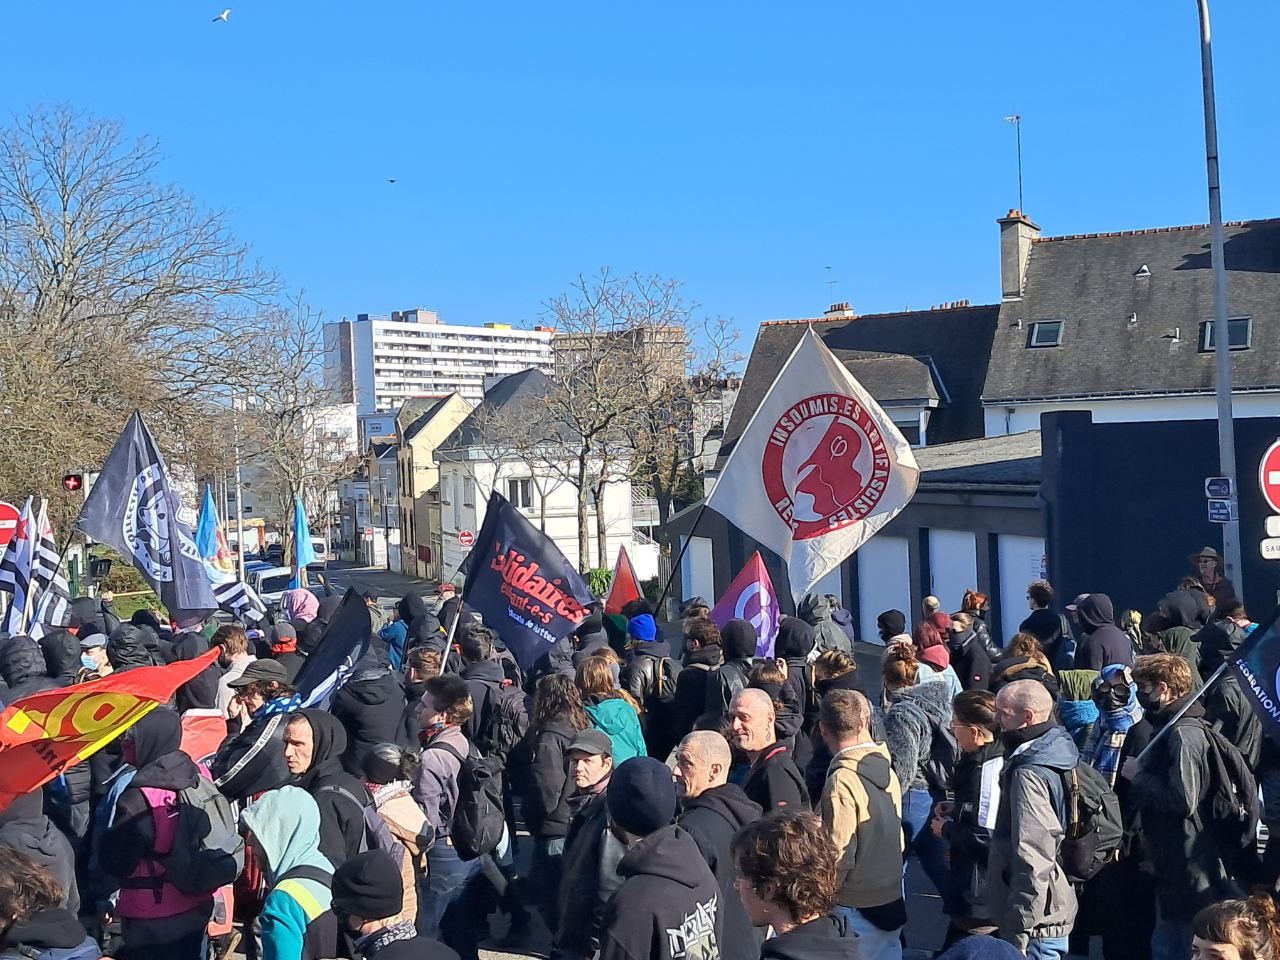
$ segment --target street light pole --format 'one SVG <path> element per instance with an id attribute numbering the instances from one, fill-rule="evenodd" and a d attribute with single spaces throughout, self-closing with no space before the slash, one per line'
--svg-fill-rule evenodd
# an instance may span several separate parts
<path id="1" fill-rule="evenodd" d="M 380 483 L 380 498 L 382 506 L 382 511 L 384 543 L 385 567 L 387 571 L 391 571 L 389 544 L 389 525 L 388 506 L 386 498 L 386 483 L 385 478 L 380 475 L 379 479 Z M 380 467 L 378 472 L 381 474 Z"/>
<path id="2" fill-rule="evenodd" d="M 1210 216 L 1214 314 L 1213 329 L 1216 375 L 1217 416 L 1221 474 L 1230 479 L 1231 493 L 1230 502 L 1231 518 L 1223 527 L 1225 574 L 1241 592 L 1241 552 L 1232 393 L 1232 376 L 1230 358 L 1230 337 L 1227 304 L 1227 281 L 1224 254 L 1224 230 L 1222 218 L 1210 19 L 1208 0 L 1197 0 L 1200 33 L 1209 211 Z"/>

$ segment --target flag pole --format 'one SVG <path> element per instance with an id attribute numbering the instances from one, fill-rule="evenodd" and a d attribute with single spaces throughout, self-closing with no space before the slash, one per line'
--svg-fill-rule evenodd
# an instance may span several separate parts
<path id="1" fill-rule="evenodd" d="M 1141 762 L 1151 749 L 1165 734 L 1175 726 L 1177 722 L 1224 674 L 1228 668 L 1228 664 L 1224 662 L 1203 684 L 1200 689 L 1183 704 L 1169 721 L 1164 724 L 1154 735 L 1136 759 Z"/>
<path id="2" fill-rule="evenodd" d="M 660 611 L 669 591 L 677 571 L 684 558 L 690 544 L 708 506 L 707 500 L 705 498 L 673 564 L 667 581 L 655 605 L 655 611 Z"/>
<path id="3" fill-rule="evenodd" d="M 442 654 L 439 676 L 444 674 L 452 644 L 465 602 L 465 596 L 459 595 L 459 603 L 446 634 L 446 646 Z"/>

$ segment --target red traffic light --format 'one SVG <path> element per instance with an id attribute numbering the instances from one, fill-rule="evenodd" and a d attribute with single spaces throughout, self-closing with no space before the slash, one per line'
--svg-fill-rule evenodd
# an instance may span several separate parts
<path id="1" fill-rule="evenodd" d="M 62 484 L 65 489 L 70 492 L 76 492 L 81 490 L 83 486 L 83 479 L 82 474 L 65 474 L 62 480 Z"/>

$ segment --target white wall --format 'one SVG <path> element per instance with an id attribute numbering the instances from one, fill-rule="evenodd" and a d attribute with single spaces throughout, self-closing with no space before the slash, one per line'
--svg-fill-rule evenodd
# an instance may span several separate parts
<path id="1" fill-rule="evenodd" d="M 1132 397 L 1109 400 L 1087 399 L 1016 404 L 1009 406 L 984 406 L 984 430 L 987 437 L 1040 429 L 1040 414 L 1047 412 L 1074 410 L 1092 410 L 1094 423 L 1158 421 L 1193 419 L 1214 419 L 1217 415 L 1215 398 L 1211 395 L 1196 396 L 1138 398 Z M 1280 416 L 1280 393 L 1236 393 L 1233 397 L 1233 414 L 1238 417 Z"/>
<path id="2" fill-rule="evenodd" d="M 858 552 L 858 565 L 860 616 L 859 638 L 868 642 L 880 642 L 875 620 L 880 612 L 891 609 L 898 609 L 906 613 L 908 626 L 913 622 L 913 616 L 910 592 L 910 570 L 909 547 L 907 538 L 878 535 L 865 542 Z"/>
<path id="3" fill-rule="evenodd" d="M 1002 611 L 1001 623 L 1003 642 L 1007 643 L 1017 631 L 1018 626 L 1027 616 L 1030 608 L 1025 598 L 1027 585 L 1044 576 L 1045 545 L 1042 538 L 1011 535 L 1001 535 L 998 539 L 998 559 L 1000 570 L 1000 591 Z"/>
<path id="4" fill-rule="evenodd" d="M 822 594 L 830 594 L 839 598 L 843 604 L 844 599 L 842 567 L 838 566 L 817 582 L 811 592 Z"/>
<path id="5" fill-rule="evenodd" d="M 682 597 L 689 598 L 699 595 L 714 605 L 716 597 L 714 583 L 713 555 L 711 539 L 702 537 L 694 537 L 681 563 Z M 681 548 L 688 538 L 681 537 Z"/>
<path id="6" fill-rule="evenodd" d="M 941 601 L 943 612 L 951 613 L 959 609 L 965 590 L 977 589 L 977 563 L 976 540 L 974 532 L 939 529 L 930 529 L 929 536 L 930 593 Z"/>

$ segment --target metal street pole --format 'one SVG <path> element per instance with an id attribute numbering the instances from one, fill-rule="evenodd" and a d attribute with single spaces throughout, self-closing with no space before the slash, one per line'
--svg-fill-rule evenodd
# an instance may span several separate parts
<path id="1" fill-rule="evenodd" d="M 385 478 L 380 476 L 379 480 L 380 484 L 380 498 L 382 505 L 385 564 L 386 571 L 391 571 L 389 544 L 389 525 L 388 506 L 386 498 L 386 485 Z"/>
<path id="2" fill-rule="evenodd" d="M 236 525 L 239 548 L 237 555 L 238 574 L 241 581 L 245 579 L 245 543 L 243 517 L 242 480 L 240 449 L 238 419 L 234 390 L 232 394 L 233 442 L 235 480 Z"/>
<path id="3" fill-rule="evenodd" d="M 1223 529 L 1225 576 L 1235 584 L 1237 591 L 1242 591 L 1240 530 L 1238 516 L 1238 496 L 1232 397 L 1232 376 L 1230 358 L 1230 339 L 1227 304 L 1227 281 L 1224 254 L 1224 233 L 1221 204 L 1210 20 L 1208 0 L 1197 0 L 1200 32 L 1209 210 L 1210 215 L 1214 313 L 1213 330 L 1216 367 L 1216 392 L 1221 474 L 1231 480 L 1231 517 Z"/>

